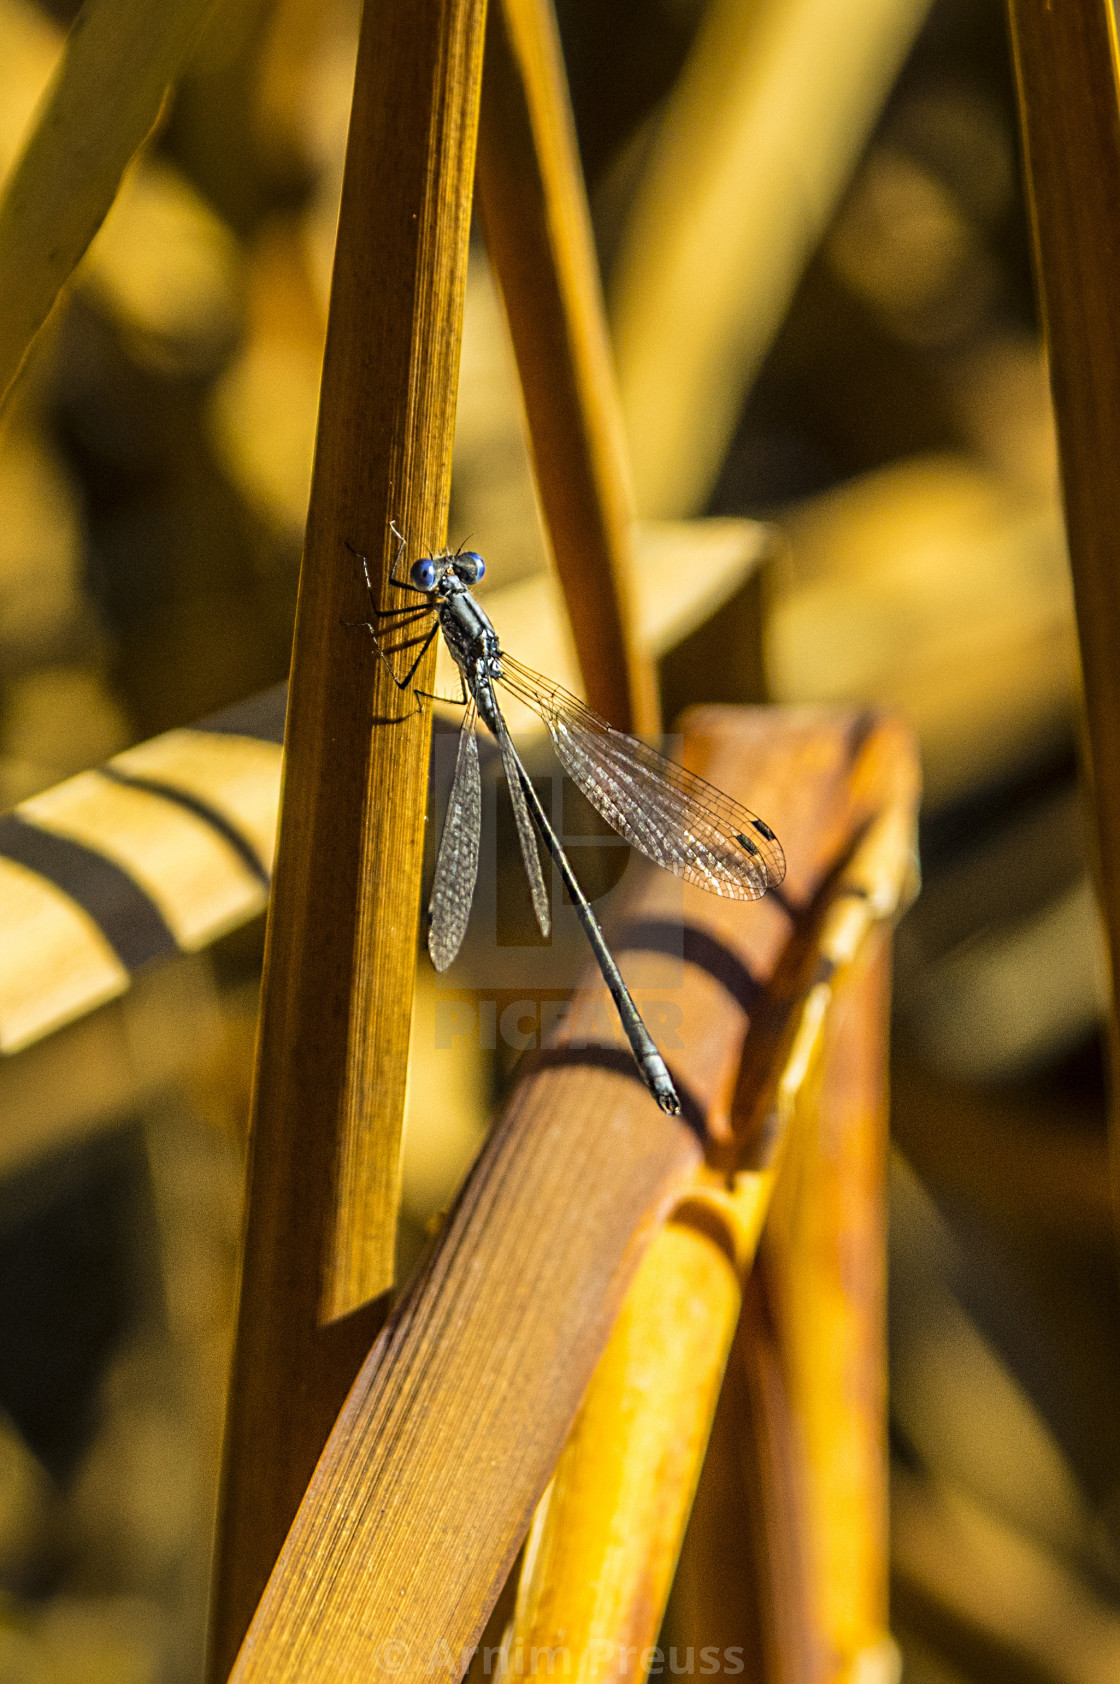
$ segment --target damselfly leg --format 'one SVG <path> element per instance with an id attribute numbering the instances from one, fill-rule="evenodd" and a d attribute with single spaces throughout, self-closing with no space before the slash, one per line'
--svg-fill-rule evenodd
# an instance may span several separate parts
<path id="1" fill-rule="evenodd" d="M 425 601 L 396 608 L 383 609 L 378 605 L 369 569 L 367 556 L 345 540 L 346 546 L 359 561 L 370 602 L 370 620 L 341 623 L 348 629 L 366 629 L 379 657 L 397 688 L 402 691 L 408 689 L 426 653 L 440 630 L 438 617 L 423 637 L 407 639 L 386 649 L 379 635 L 375 620 L 385 629 L 384 622 L 394 622 L 387 628 L 393 634 L 411 630 L 435 614 L 428 593 L 395 579 L 393 575 L 402 553 L 404 541 L 394 524 L 391 529 L 401 542 L 389 576 L 390 582 L 424 597 Z M 418 652 L 403 677 L 398 676 L 387 656 L 416 648 L 418 643 Z"/>

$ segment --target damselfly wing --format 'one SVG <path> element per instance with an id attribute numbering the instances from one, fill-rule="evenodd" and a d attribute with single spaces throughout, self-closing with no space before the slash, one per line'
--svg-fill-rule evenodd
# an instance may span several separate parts
<path id="1" fill-rule="evenodd" d="M 786 871 L 783 851 L 771 828 L 741 804 L 637 738 L 617 730 L 563 688 L 537 674 L 503 651 L 501 683 L 537 713 L 547 728 L 562 766 L 594 807 L 619 834 L 660 867 L 714 894 L 742 900 L 754 900 L 782 882 Z"/>
<path id="2" fill-rule="evenodd" d="M 473 699 L 467 706 L 459 738 L 454 778 L 439 848 L 430 903 L 429 953 L 436 971 L 444 972 L 457 956 L 467 928 L 477 877 L 481 821 L 481 783 L 478 748 L 475 730 L 477 715 Z"/>
<path id="3" fill-rule="evenodd" d="M 741 900 L 754 900 L 783 881 L 786 860 L 772 829 L 741 804 L 637 738 L 617 730 L 562 687 L 536 673 L 503 651 L 501 684 L 536 712 L 546 726 L 563 769 L 617 833 L 657 865 L 714 894 Z M 445 970 L 455 958 L 465 933 L 477 873 L 478 759 L 465 745 L 473 739 L 476 711 L 472 701 L 465 716 L 430 906 L 429 950 L 437 970 Z M 524 800 L 505 720 L 498 740 L 537 918 L 543 934 L 549 934 L 549 907 L 533 827 Z M 465 848 L 461 833 L 469 812 L 476 832 L 472 850 Z"/>

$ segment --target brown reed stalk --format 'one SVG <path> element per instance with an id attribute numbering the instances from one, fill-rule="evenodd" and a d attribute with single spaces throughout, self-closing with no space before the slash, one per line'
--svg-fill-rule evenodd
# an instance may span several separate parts
<path id="1" fill-rule="evenodd" d="M 1098 875 L 1109 940 L 1113 979 L 1120 974 L 1120 655 L 1120 476 L 1120 318 L 1116 306 L 1116 281 L 1120 242 L 1120 100 L 1115 12 L 1109 0 L 1053 5 L 1050 0 L 1010 0 L 1010 18 L 1039 295 L 1044 317 L 1082 665 L 1092 789 L 1098 845 Z M 1120 1155 L 1117 1151 L 1120 1032 L 1114 993 L 1111 1013 L 1114 1207 L 1120 1194 Z"/>
<path id="2" fill-rule="evenodd" d="M 633 504 L 598 269 L 552 0 L 494 0 L 488 20 L 478 162 L 478 193 L 487 246 L 502 291 L 519 370 L 537 484 L 588 697 L 593 706 L 620 729 L 656 733 L 659 715 L 653 659 L 638 643 L 632 597 L 635 568 Z"/>
<path id="3" fill-rule="evenodd" d="M 387 584 L 397 549 L 392 522 L 409 538 L 408 557 L 440 547 L 445 533 L 484 28 L 484 0 L 376 0 L 363 16 L 335 260 L 315 462 L 298 606 L 286 735 L 286 778 L 268 937 L 254 1107 L 239 1325 L 229 1404 L 213 1623 L 213 1676 L 224 1679 L 330 1427 L 382 1317 L 378 1297 L 391 1286 L 400 1143 L 417 935 L 431 717 L 410 693 L 401 693 L 362 625 L 372 612 L 357 552 L 367 556 L 378 604 L 391 608 L 415 600 Z M 378 623 L 384 644 L 408 644 L 415 632 L 389 633 Z M 431 655 L 415 681 L 430 689 Z"/>

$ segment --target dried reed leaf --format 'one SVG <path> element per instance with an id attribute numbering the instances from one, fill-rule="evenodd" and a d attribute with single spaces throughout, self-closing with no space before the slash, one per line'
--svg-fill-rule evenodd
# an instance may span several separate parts
<path id="1" fill-rule="evenodd" d="M 88 0 L 70 33 L 63 59 L 24 150 L 11 175 L 0 211 L 0 404 L 5 400 L 35 337 L 114 201 L 124 170 L 156 123 L 169 87 L 178 76 L 213 0 L 167 0 L 157 8 L 138 0 Z"/>
<path id="2" fill-rule="evenodd" d="M 680 517 L 704 506 L 737 421 L 742 398 L 782 320 L 805 263 L 824 230 L 924 13 L 927 0 L 769 0 L 757 4 L 718 0 L 707 8 L 687 65 L 669 100 L 615 268 L 611 301 L 620 394 L 631 450 L 638 512 L 647 516 Z"/>

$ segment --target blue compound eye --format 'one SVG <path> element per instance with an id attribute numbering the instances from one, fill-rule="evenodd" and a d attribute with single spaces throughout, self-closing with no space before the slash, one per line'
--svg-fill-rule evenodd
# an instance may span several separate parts
<path id="1" fill-rule="evenodd" d="M 410 576 L 414 585 L 421 589 L 428 591 L 434 588 L 436 577 L 436 569 L 432 559 L 426 557 L 418 560 L 414 563 L 410 571 Z"/>
<path id="2" fill-rule="evenodd" d="M 456 558 L 456 566 L 461 576 L 468 583 L 475 583 L 482 578 L 485 572 L 485 563 L 483 559 L 477 552 L 469 551 L 463 551 Z"/>

